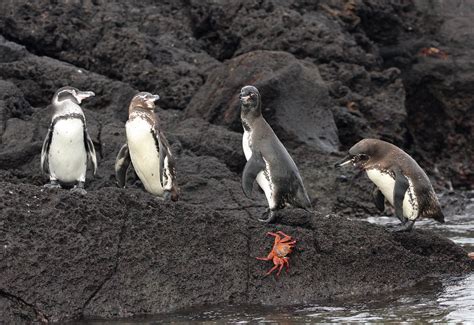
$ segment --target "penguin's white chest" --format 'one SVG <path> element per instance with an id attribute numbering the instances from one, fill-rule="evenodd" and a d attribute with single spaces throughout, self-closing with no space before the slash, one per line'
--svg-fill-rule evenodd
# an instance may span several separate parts
<path id="1" fill-rule="evenodd" d="M 395 179 L 389 174 L 381 171 L 377 169 L 367 169 L 366 172 L 369 178 L 379 189 L 392 206 L 394 206 L 394 197 Z M 409 186 L 405 194 L 403 202 L 403 213 L 406 218 L 413 220 L 417 218 L 419 213 L 418 204 L 415 194 L 413 184 L 411 180 L 407 177 L 409 184 Z"/>
<path id="2" fill-rule="evenodd" d="M 126 122 L 126 133 L 130 156 L 134 169 L 147 191 L 155 195 L 163 196 L 163 189 L 160 177 L 160 158 L 155 139 L 150 125 L 145 119 L 139 118 L 135 118 Z"/>
<path id="3" fill-rule="evenodd" d="M 272 182 L 271 173 L 268 163 L 264 158 L 266 166 L 265 170 L 258 173 L 256 179 L 258 184 L 264 192 L 270 208 L 273 208 L 277 205 L 273 197 L 273 190 L 274 186 Z M 242 142 L 243 149 L 247 162 L 252 155 L 251 142 L 251 135 L 249 131 L 244 131 Z"/>
<path id="4" fill-rule="evenodd" d="M 70 183 L 78 181 L 85 181 L 85 177 L 87 168 L 87 154 L 84 139 L 84 126 L 82 120 L 75 118 L 59 119 L 56 123 L 55 122 L 48 155 L 49 167 L 51 177 L 65 183 Z"/>

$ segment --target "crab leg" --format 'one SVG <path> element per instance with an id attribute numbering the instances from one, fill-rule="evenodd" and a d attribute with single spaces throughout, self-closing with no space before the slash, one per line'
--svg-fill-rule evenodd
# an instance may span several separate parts
<path id="1" fill-rule="evenodd" d="M 283 262 L 279 262 L 279 271 L 277 272 L 277 276 L 279 276 L 285 264 L 284 260 Z"/>
<path id="2" fill-rule="evenodd" d="M 279 234 L 283 236 L 283 238 L 279 241 L 281 242 L 285 242 L 292 239 L 292 237 L 286 234 L 281 231 L 278 231 L 277 234 Z"/>
<path id="3" fill-rule="evenodd" d="M 270 275 L 277 267 L 278 269 L 278 265 L 276 265 L 270 269 L 265 275 L 266 276 Z"/>
<path id="4" fill-rule="evenodd" d="M 273 259 L 273 252 L 269 252 L 271 253 L 266 257 L 256 257 L 257 261 L 258 260 L 268 261 Z"/>
<path id="5" fill-rule="evenodd" d="M 274 256 L 274 254 L 273 250 L 271 251 L 270 252 L 267 257 L 256 257 L 256 259 L 266 261 L 272 260 Z"/>
<path id="6" fill-rule="evenodd" d="M 267 232 L 267 236 L 268 235 L 275 237 L 274 244 L 276 244 L 280 242 L 281 240 L 280 234 L 279 236 L 278 234 L 271 232 Z"/>
<path id="7" fill-rule="evenodd" d="M 283 241 L 283 240 L 279 242 L 282 244 L 288 245 L 290 246 L 294 246 L 296 244 L 296 240 L 290 242 L 288 241 Z"/>
<path id="8" fill-rule="evenodd" d="M 284 263 L 285 265 L 286 263 L 286 271 L 288 272 L 290 268 L 289 261 L 289 260 L 286 256 L 284 259 L 283 257 Z"/>
<path id="9" fill-rule="evenodd" d="M 275 237 L 280 237 L 277 233 L 269 232 L 267 232 L 267 236 L 268 235 Z"/>

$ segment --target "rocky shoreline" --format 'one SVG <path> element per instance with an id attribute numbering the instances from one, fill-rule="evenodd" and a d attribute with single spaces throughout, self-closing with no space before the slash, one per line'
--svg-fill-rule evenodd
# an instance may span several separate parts
<path id="1" fill-rule="evenodd" d="M 408 234 L 391 234 L 381 227 L 356 219 L 378 213 L 371 200 L 371 186 L 366 178 L 351 171 L 334 170 L 333 165 L 353 143 L 364 137 L 376 137 L 395 143 L 413 155 L 427 171 L 438 191 L 473 188 L 473 101 L 474 74 L 472 70 L 474 7 L 461 1 L 416 1 L 407 5 L 369 1 L 321 1 L 316 5 L 303 1 L 233 1 L 135 2 L 72 1 L 53 5 L 44 0 L 5 2 L 0 5 L 0 298 L 0 316 L 6 322 L 35 321 L 63 321 L 93 317 L 112 318 L 165 312 L 198 305 L 229 303 L 288 305 L 388 292 L 410 286 L 424 279 L 471 272 L 474 266 L 462 248 L 431 231 L 420 229 Z M 241 127 L 239 123 L 238 91 L 243 84 L 255 84 L 263 94 L 264 114 L 297 163 L 316 212 L 312 214 L 292 208 L 281 211 L 278 225 L 262 225 L 255 220 L 266 209 L 263 193 L 247 200 L 240 187 L 240 177 L 245 161 L 241 146 Z M 157 112 L 177 159 L 178 180 L 183 198 L 178 203 L 164 203 L 147 194 L 131 174 L 128 189 L 117 189 L 113 173 L 114 158 L 123 142 L 128 102 L 139 89 L 155 92 L 161 96 Z M 99 161 L 99 174 L 88 178 L 85 198 L 63 190 L 46 191 L 39 165 L 41 146 L 51 117 L 49 102 L 55 90 L 68 84 L 97 94 L 83 106 Z M 278 279 L 262 275 L 272 266 L 254 258 L 267 254 L 272 242 L 265 235 L 266 231 L 283 230 L 298 240 L 297 248 L 290 257 L 292 269 Z M 449 54 L 446 59 L 420 55 L 421 48 L 437 47 Z M 454 202 L 444 200 L 448 223 Z"/>
<path id="2" fill-rule="evenodd" d="M 463 249 L 431 231 L 417 230 L 411 233 L 395 234 L 375 225 L 334 215 L 315 215 L 299 210 L 283 211 L 278 225 L 263 225 L 255 221 L 256 208 L 235 203 L 239 208 L 216 209 L 186 202 L 163 203 L 137 189 L 102 188 L 82 198 L 63 190 L 50 192 L 37 186 L 2 183 L 0 195 L 7 199 L 2 205 L 2 228 L 7 236 L 2 239 L 1 288 L 3 321 L 34 320 L 44 317 L 51 322 L 92 317 L 113 318 L 168 312 L 187 307 L 221 303 L 238 304 L 291 305 L 377 294 L 405 288 L 432 277 L 462 274 L 473 270 L 473 265 Z M 290 258 L 291 270 L 277 278 L 263 275 L 272 265 L 255 259 L 268 253 L 273 243 L 264 233 L 277 229 L 290 234 L 299 242 Z"/>

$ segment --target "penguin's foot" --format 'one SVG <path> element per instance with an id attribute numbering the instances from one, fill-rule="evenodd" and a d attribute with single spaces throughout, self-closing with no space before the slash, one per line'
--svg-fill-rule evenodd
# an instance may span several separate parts
<path id="1" fill-rule="evenodd" d="M 45 184 L 44 187 L 49 189 L 60 188 L 61 188 L 61 187 L 58 181 L 56 180 L 50 180 L 50 183 Z"/>
<path id="2" fill-rule="evenodd" d="M 273 210 L 267 209 L 258 220 L 263 223 L 274 223 L 276 218 L 275 212 Z"/>
<path id="3" fill-rule="evenodd" d="M 162 201 L 170 201 L 171 199 L 171 195 L 169 191 L 164 191 L 163 196 L 158 196 L 154 197 L 157 198 L 155 199 L 161 202 Z"/>
<path id="4" fill-rule="evenodd" d="M 77 193 L 81 195 L 86 195 L 87 193 L 87 192 L 84 188 L 84 182 L 78 182 L 78 184 L 73 187 L 70 191 L 73 193 Z"/>
<path id="5" fill-rule="evenodd" d="M 171 192 L 169 191 L 164 191 L 163 198 L 164 201 L 171 201 Z"/>
<path id="6" fill-rule="evenodd" d="M 414 223 L 414 222 L 415 221 L 409 220 L 403 224 L 389 229 L 390 232 L 409 232 L 413 229 Z"/>
<path id="7" fill-rule="evenodd" d="M 84 188 L 80 188 L 76 186 L 74 187 L 70 190 L 70 192 L 75 193 L 77 193 L 81 195 L 86 195 L 87 193 L 87 192 Z"/>
<path id="8" fill-rule="evenodd" d="M 394 212 L 393 214 L 399 219 L 402 224 L 406 224 L 409 220 L 403 216 L 400 216 L 398 215 Z"/>

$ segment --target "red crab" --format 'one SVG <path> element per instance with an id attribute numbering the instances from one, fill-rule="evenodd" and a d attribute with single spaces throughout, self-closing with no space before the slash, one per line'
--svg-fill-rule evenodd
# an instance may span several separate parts
<path id="1" fill-rule="evenodd" d="M 296 243 L 296 240 L 292 240 L 291 236 L 287 235 L 281 231 L 276 232 L 278 233 L 268 232 L 266 234 L 275 237 L 274 245 L 271 251 L 267 257 L 257 257 L 258 260 L 270 261 L 271 259 L 275 265 L 264 275 L 267 276 L 271 273 L 278 268 L 277 277 L 280 274 L 285 264 L 286 264 L 288 272 L 289 266 L 289 257 L 285 257 L 292 252 L 292 250 Z"/>

